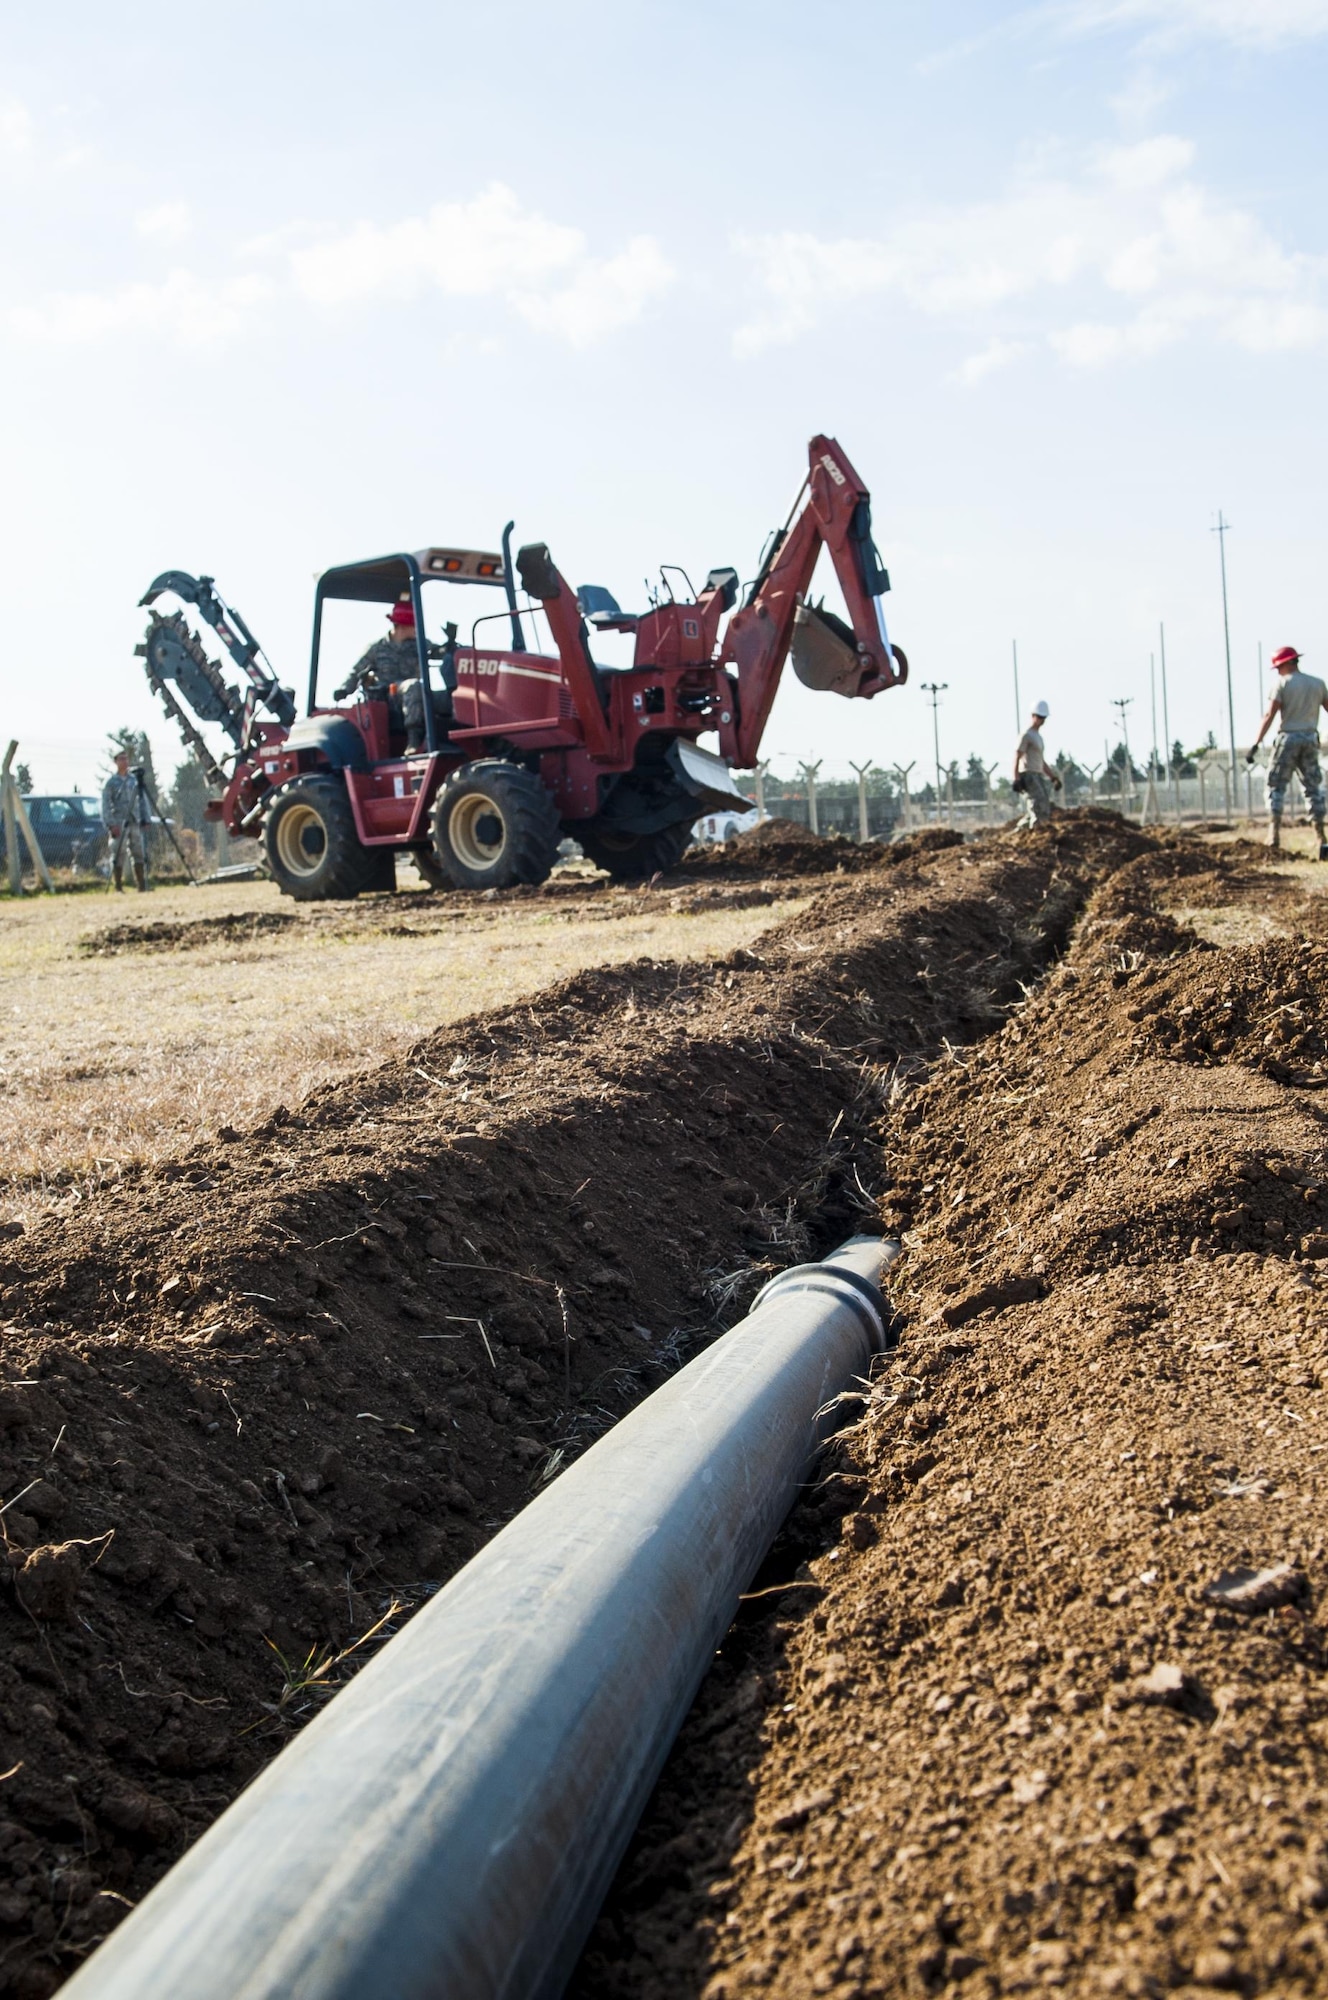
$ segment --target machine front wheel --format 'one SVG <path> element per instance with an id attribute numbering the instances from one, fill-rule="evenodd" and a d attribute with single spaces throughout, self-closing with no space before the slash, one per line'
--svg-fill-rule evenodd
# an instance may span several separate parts
<path id="1" fill-rule="evenodd" d="M 386 887 L 384 859 L 391 869 L 392 854 L 368 850 L 360 844 L 343 779 L 328 774 L 299 778 L 281 791 L 264 817 L 263 842 L 271 873 L 283 892 L 298 900 L 350 899 L 367 890 Z"/>
<path id="2" fill-rule="evenodd" d="M 458 768 L 441 788 L 434 810 L 432 824 L 434 855 L 448 881 L 457 888 L 482 889 L 542 883 L 553 869 L 562 830 L 553 798 L 537 776 L 512 763 L 495 759 L 475 762 Z"/>

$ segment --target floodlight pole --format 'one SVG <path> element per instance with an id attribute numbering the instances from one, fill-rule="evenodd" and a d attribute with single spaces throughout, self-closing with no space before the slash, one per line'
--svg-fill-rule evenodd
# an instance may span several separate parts
<path id="1" fill-rule="evenodd" d="M 1121 722 L 1124 757 L 1122 772 L 1122 811 L 1128 817 L 1130 793 L 1132 782 L 1132 760 L 1128 737 L 1127 710 L 1133 700 L 1132 696 L 1123 698 L 1112 698 L 1112 705 L 1118 708 Z"/>
<path id="2" fill-rule="evenodd" d="M 941 766 L 939 750 L 938 706 L 940 693 L 948 688 L 948 683 L 921 683 L 922 690 L 930 694 L 933 713 L 934 756 L 937 824 L 941 822 Z"/>
<path id="3" fill-rule="evenodd" d="M 1012 640 L 1013 683 L 1016 714 L 1016 733 L 1022 734 L 1023 721 L 1020 697 L 1017 640 Z"/>

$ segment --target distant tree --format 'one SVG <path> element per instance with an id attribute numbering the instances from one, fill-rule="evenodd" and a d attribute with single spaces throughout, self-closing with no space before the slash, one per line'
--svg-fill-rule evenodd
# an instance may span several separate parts
<path id="1" fill-rule="evenodd" d="M 1170 762 L 1173 772 L 1178 776 L 1184 778 L 1193 778 L 1196 774 L 1195 766 L 1185 751 L 1180 740 L 1176 739 L 1172 746 Z"/>
<path id="2" fill-rule="evenodd" d="M 179 827 L 201 833 L 205 824 L 204 811 L 209 795 L 206 779 L 197 759 L 189 758 L 177 766 L 172 783 L 168 811 Z"/>
<path id="3" fill-rule="evenodd" d="M 33 790 L 33 781 L 30 769 L 26 762 L 19 762 L 15 768 L 15 777 L 20 793 L 26 795 L 31 794 Z"/>
<path id="4" fill-rule="evenodd" d="M 1124 769 L 1126 762 L 1126 746 L 1122 739 L 1110 753 L 1108 761 L 1111 773 L 1119 780 L 1119 775 Z M 1145 773 L 1138 768 L 1131 755 L 1130 762 L 1130 774 L 1132 781 L 1140 782 L 1144 781 Z"/>
<path id="5" fill-rule="evenodd" d="M 1064 785 L 1064 796 L 1067 803 L 1090 792 L 1090 784 L 1086 773 L 1078 764 L 1072 755 L 1063 752 L 1055 765 Z"/>

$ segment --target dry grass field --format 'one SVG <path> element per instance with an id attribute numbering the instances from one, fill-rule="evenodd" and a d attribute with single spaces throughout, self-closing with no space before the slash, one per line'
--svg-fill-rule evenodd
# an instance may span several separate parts
<path id="1" fill-rule="evenodd" d="M 694 958 L 727 953 L 798 908 L 803 883 L 736 890 L 689 886 L 631 892 L 561 870 L 544 892 L 485 900 L 412 891 L 336 905 L 295 906 L 268 883 L 160 887 L 146 898 L 95 892 L 0 903 L 0 1221 L 76 1203 L 133 1159 L 158 1160 L 227 1123 L 242 1128 L 299 1099 L 317 1084 L 376 1063 L 447 1021 L 530 994 L 582 968 L 643 957 Z"/>

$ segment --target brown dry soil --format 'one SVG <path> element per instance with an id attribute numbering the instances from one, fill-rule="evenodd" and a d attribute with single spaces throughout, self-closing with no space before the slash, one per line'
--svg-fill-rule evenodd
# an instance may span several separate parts
<path id="1" fill-rule="evenodd" d="M 891 850 L 890 867 L 820 889 L 807 911 L 720 963 L 638 963 L 582 974 L 522 1004 L 449 1026 L 395 1062 L 323 1089 L 260 1129 L 216 1138 L 0 1245 L 0 1994 L 44 1997 L 357 1664 L 574 1454 L 739 1312 L 770 1271 L 823 1250 L 874 1213 L 883 1100 L 943 1051 L 986 1035 L 1057 950 L 1103 869 L 1139 848 L 1139 836 L 1106 819 L 1067 821 L 1051 836 L 965 846 L 939 834 Z"/>
<path id="2" fill-rule="evenodd" d="M 1325 1653 L 1328 1253 L 1328 931 L 1312 870 L 1271 869 L 1253 849 L 1142 837 L 1092 898 L 1065 957 L 996 1034 L 937 1063 L 887 1125 L 884 1224 L 907 1245 L 894 1288 L 902 1344 L 880 1362 L 820 1487 L 794 1515 L 709 1677 L 606 1906 L 573 1988 L 580 2000 L 947 1994 L 1306 1995 L 1328 1991 L 1328 1658 Z"/>

